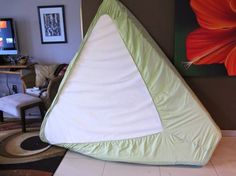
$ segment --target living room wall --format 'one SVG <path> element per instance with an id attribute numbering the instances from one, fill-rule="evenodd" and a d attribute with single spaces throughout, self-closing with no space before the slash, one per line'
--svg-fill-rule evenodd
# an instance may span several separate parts
<path id="1" fill-rule="evenodd" d="M 6 17 L 15 19 L 17 31 L 19 44 L 22 55 L 27 55 L 33 58 L 34 62 L 50 64 L 55 63 L 69 63 L 75 54 L 78 49 L 80 45 L 81 39 L 80 14 L 80 0 L 49 0 L 51 1 L 45 0 L 0 0 L 0 18 Z M 39 23 L 37 6 L 48 6 L 51 5 L 65 5 L 65 19 L 67 35 L 67 43 L 57 44 L 41 44 L 40 31 Z"/>
<path id="2" fill-rule="evenodd" d="M 32 58 L 32 61 L 43 64 L 48 64 L 69 63 L 79 48 L 81 40 L 80 4 L 81 0 L 49 0 L 51 1 L 45 0 L 0 0 L 0 18 L 13 18 L 16 24 L 18 40 L 22 56 L 23 55 L 27 55 Z M 51 5 L 65 5 L 65 22 L 67 37 L 67 43 L 55 44 L 41 44 L 40 29 L 37 6 L 48 6 Z M 8 75 L 0 74 L 0 96 L 8 95 L 12 88 L 12 85 L 17 85 L 19 91 L 21 91 L 21 83 L 18 75 Z"/>

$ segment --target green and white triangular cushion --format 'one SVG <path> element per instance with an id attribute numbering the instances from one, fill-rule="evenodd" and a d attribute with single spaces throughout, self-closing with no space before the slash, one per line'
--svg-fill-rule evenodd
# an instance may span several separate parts
<path id="1" fill-rule="evenodd" d="M 208 113 L 171 64 L 168 59 L 132 14 L 117 0 L 104 0 L 99 9 L 81 45 L 80 49 L 69 66 L 56 97 L 43 122 L 40 133 L 40 137 L 43 141 L 94 157 L 106 160 L 150 164 L 166 165 L 171 164 L 203 165 L 207 163 L 221 137 L 220 132 Z"/>

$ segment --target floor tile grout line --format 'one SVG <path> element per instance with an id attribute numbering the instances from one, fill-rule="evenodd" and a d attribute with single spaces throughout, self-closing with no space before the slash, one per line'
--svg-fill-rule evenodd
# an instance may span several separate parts
<path id="1" fill-rule="evenodd" d="M 220 176 L 217 171 L 215 166 L 211 160 L 210 161 L 210 162 L 217 176 Z"/>
<path id="2" fill-rule="evenodd" d="M 104 160 L 103 170 L 102 171 L 102 175 L 101 176 L 105 175 L 104 174 L 105 168 L 105 166 L 107 162 L 105 161 Z"/>
<path id="3" fill-rule="evenodd" d="M 163 175 L 161 173 L 161 168 L 162 167 L 158 166 L 159 176 Z"/>

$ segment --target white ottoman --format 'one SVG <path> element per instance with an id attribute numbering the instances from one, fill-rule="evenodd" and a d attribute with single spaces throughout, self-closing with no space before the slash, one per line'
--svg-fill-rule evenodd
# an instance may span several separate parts
<path id="1" fill-rule="evenodd" d="M 44 109 L 43 104 L 40 98 L 25 94 L 21 93 L 17 93 L 19 94 L 15 94 L 7 96 L 0 98 L 0 121 L 4 122 L 2 121 L 4 120 L 3 116 L 3 112 L 5 112 L 17 117 L 19 117 L 21 118 L 22 128 L 22 132 L 26 132 L 25 115 L 25 111 L 28 109 L 38 106 L 41 114 L 42 118 L 44 117 Z"/>

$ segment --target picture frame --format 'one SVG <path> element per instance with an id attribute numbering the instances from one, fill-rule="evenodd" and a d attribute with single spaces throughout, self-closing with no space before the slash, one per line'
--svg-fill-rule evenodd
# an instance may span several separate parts
<path id="1" fill-rule="evenodd" d="M 66 29 L 65 22 L 64 5 L 56 5 L 54 6 L 38 6 L 38 14 L 40 27 L 41 43 L 44 44 L 66 43 L 67 43 Z"/>

